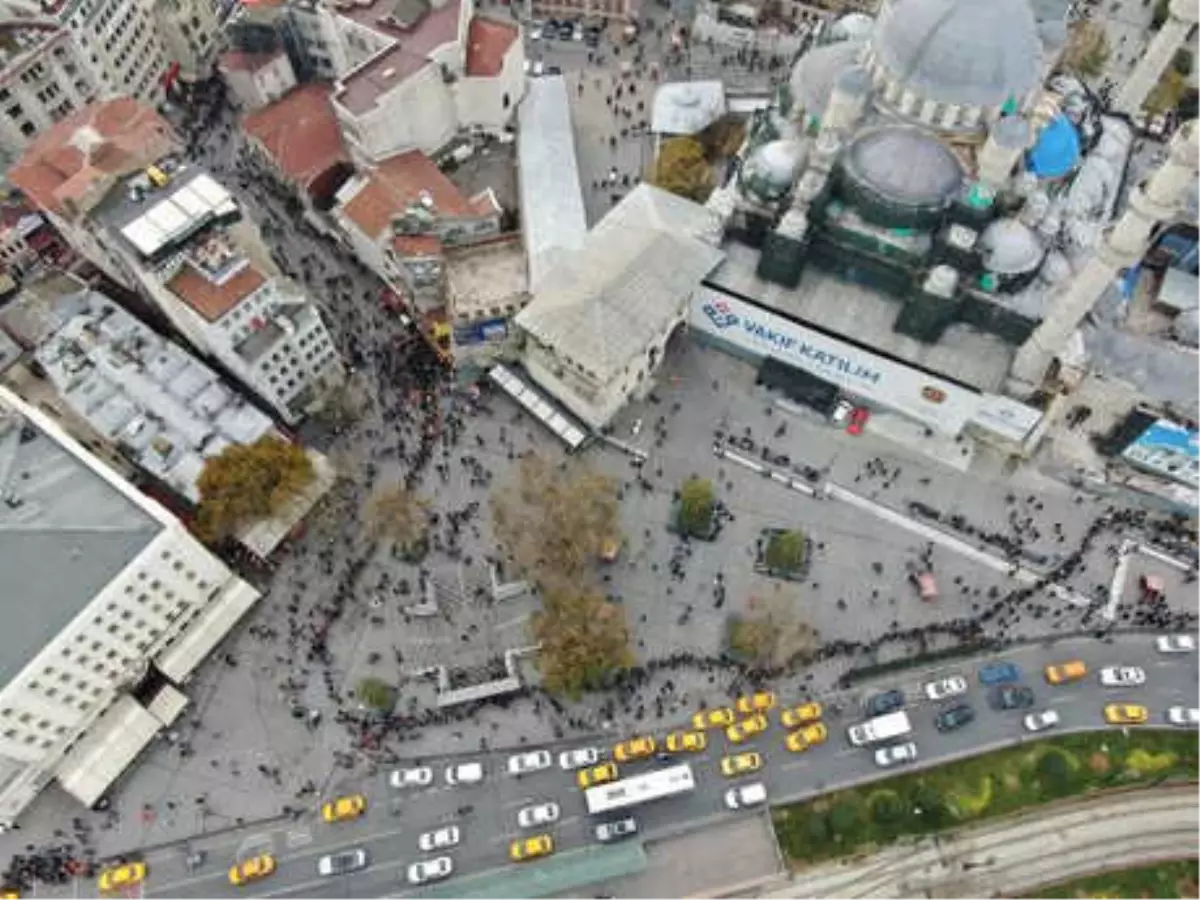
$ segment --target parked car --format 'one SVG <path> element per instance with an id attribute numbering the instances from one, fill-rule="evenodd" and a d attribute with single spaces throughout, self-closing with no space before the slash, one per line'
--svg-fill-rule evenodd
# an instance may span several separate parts
<path id="1" fill-rule="evenodd" d="M 1055 727 L 1061 722 L 1058 714 L 1053 708 L 1041 711 L 1027 714 L 1023 720 L 1024 726 L 1027 731 L 1034 732 L 1040 732 Z"/>
<path id="2" fill-rule="evenodd" d="M 989 701 L 993 707 L 999 710 L 1026 709 L 1033 707 L 1035 699 L 1032 689 L 1024 685 L 1017 685 L 1007 684 L 994 687 L 989 694 Z"/>
<path id="3" fill-rule="evenodd" d="M 1134 666 L 1109 666 L 1101 669 L 1099 673 L 1100 684 L 1106 687 L 1134 687 L 1143 685 L 1147 679 L 1144 669 Z"/>
<path id="4" fill-rule="evenodd" d="M 865 407 L 856 407 L 850 416 L 849 423 L 846 429 L 846 433 L 855 436 L 861 435 L 870 416 L 870 410 Z"/>
<path id="5" fill-rule="evenodd" d="M 864 708 L 867 715 L 871 717 L 884 715 L 900 709 L 905 705 L 905 696 L 902 690 L 895 689 L 873 695 L 866 701 Z"/>
<path id="6" fill-rule="evenodd" d="M 477 784 L 483 780 L 484 776 L 483 765 L 478 762 L 451 764 L 445 770 L 444 775 L 446 784 L 452 786 Z"/>
<path id="7" fill-rule="evenodd" d="M 928 682 L 922 687 L 927 698 L 932 701 L 939 701 L 968 692 L 968 681 L 960 675 L 953 675 L 934 681 Z"/>
<path id="8" fill-rule="evenodd" d="M 765 786 L 760 782 L 755 782 L 731 788 L 725 793 L 724 799 L 726 807 L 733 810 L 759 805 L 766 801 L 767 795 Z"/>
<path id="9" fill-rule="evenodd" d="M 996 661 L 982 666 L 978 671 L 978 678 L 981 683 L 987 686 L 1018 681 L 1021 677 L 1021 672 L 1018 666 L 1010 662 L 1004 661 Z"/>
<path id="10" fill-rule="evenodd" d="M 966 704 L 960 704 L 938 712 L 934 721 L 935 726 L 939 732 L 948 732 L 960 729 L 974 720 L 975 713 L 972 707 Z"/>
<path id="11" fill-rule="evenodd" d="M 389 776 L 389 784 L 395 789 L 418 787 L 425 787 L 431 785 L 433 780 L 433 771 L 430 766 L 417 767 L 393 770 Z"/>
<path id="12" fill-rule="evenodd" d="M 613 842 L 636 834 L 638 830 L 637 822 L 634 818 L 628 817 L 621 819 L 598 824 L 595 829 L 595 835 L 597 840 L 604 843 Z"/>
<path id="13" fill-rule="evenodd" d="M 552 766 L 551 754 L 545 750 L 536 750 L 510 756 L 507 762 L 507 770 L 510 775 L 520 775 L 543 770 Z"/>
<path id="14" fill-rule="evenodd" d="M 1155 643 L 1157 650 L 1162 653 L 1181 653 L 1194 652 L 1197 648 L 1197 641 L 1195 636 L 1184 634 L 1157 636 Z"/>
<path id="15" fill-rule="evenodd" d="M 887 745 L 879 748 L 875 751 L 874 759 L 877 766 L 885 768 L 915 762 L 918 755 L 917 745 L 913 742 L 907 742 L 898 744 Z"/>

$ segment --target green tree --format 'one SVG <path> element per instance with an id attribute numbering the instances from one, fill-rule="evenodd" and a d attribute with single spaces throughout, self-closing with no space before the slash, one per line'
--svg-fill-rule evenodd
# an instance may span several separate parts
<path id="1" fill-rule="evenodd" d="M 195 524 L 196 533 L 204 540 L 217 541 L 234 535 L 244 526 L 270 517 L 304 491 L 315 477 L 312 464 L 303 447 L 276 436 L 264 436 L 252 444 L 232 445 L 208 460 L 197 482 L 200 497 Z"/>
<path id="2" fill-rule="evenodd" d="M 828 819 L 825 814 L 813 811 L 807 817 L 804 827 L 803 837 L 809 842 L 818 846 L 826 844 L 830 840 L 831 831 Z"/>
<path id="3" fill-rule="evenodd" d="M 1077 772 L 1071 761 L 1063 752 L 1049 748 L 1039 759 L 1036 767 L 1039 786 L 1043 795 L 1049 798 L 1056 798 L 1066 796 L 1072 793 L 1077 782 Z"/>
<path id="4" fill-rule="evenodd" d="M 540 646 L 538 661 L 545 689 L 577 699 L 584 691 L 604 687 L 614 674 L 631 666 L 634 658 L 630 649 L 630 634 L 623 607 L 589 591 L 581 593 L 569 589 L 557 588 L 543 593 L 543 609 L 533 616 L 533 633 Z"/>
<path id="5" fill-rule="evenodd" d="M 788 530 L 773 533 L 768 541 L 765 553 L 765 563 L 771 569 L 792 573 L 802 571 L 806 560 L 807 541 L 803 532 L 796 530 Z"/>
<path id="6" fill-rule="evenodd" d="M 391 711 L 395 703 L 395 689 L 381 679 L 374 677 L 363 677 L 357 684 L 355 692 L 356 697 L 362 705 L 375 710 L 383 712 Z"/>
<path id="7" fill-rule="evenodd" d="M 1156 32 L 1167 21 L 1169 14 L 1170 0 L 1157 0 L 1153 11 L 1150 28 Z"/>
<path id="8" fill-rule="evenodd" d="M 829 812 L 829 823 L 832 832 L 842 840 L 854 834 L 862 822 L 862 808 L 859 802 L 848 798 L 838 801 Z"/>
<path id="9" fill-rule="evenodd" d="M 412 553 L 425 545 L 429 526 L 428 509 L 429 503 L 399 483 L 379 488 L 368 503 L 367 521 L 374 535 L 392 540 L 402 552 Z"/>
<path id="10" fill-rule="evenodd" d="M 1163 74 L 1155 88 L 1151 92 L 1145 103 L 1145 110 L 1152 115 L 1156 115 L 1166 113 L 1177 108 L 1188 90 L 1187 77 L 1180 74 L 1176 68 L 1169 67 Z"/>
<path id="11" fill-rule="evenodd" d="M 653 184 L 672 193 L 702 203 L 711 191 L 714 183 L 713 168 L 706 157 L 704 147 L 698 139 L 691 137 L 673 137 L 664 141 L 654 166 Z"/>
<path id="12" fill-rule="evenodd" d="M 618 483 L 612 477 L 596 472 L 578 461 L 556 465 L 535 454 L 529 454 L 522 458 L 514 479 L 494 492 L 491 498 L 494 532 L 500 542 L 514 557 L 519 568 L 527 575 L 540 583 L 574 586 L 575 590 L 590 584 L 594 564 L 605 538 L 620 538 Z"/>
<path id="13" fill-rule="evenodd" d="M 1185 78 L 1191 74 L 1194 64 L 1194 55 L 1191 50 L 1182 47 L 1175 55 L 1172 61 L 1172 68 Z"/>
<path id="14" fill-rule="evenodd" d="M 905 806 L 899 795 L 889 789 L 882 789 L 875 792 L 870 796 L 869 801 L 872 819 L 880 826 L 889 827 L 896 825 L 903 819 L 905 812 Z"/>
<path id="15" fill-rule="evenodd" d="M 694 536 L 707 535 L 711 529 L 716 509 L 716 493 L 712 482 L 693 475 L 685 481 L 680 490 L 679 512 L 677 525 L 682 533 Z"/>
<path id="16" fill-rule="evenodd" d="M 943 794 L 934 785 L 922 782 L 915 789 L 910 796 L 909 807 L 915 818 L 930 828 L 935 829 L 945 823 L 948 817 L 948 811 Z"/>
<path id="17" fill-rule="evenodd" d="M 1101 23 L 1090 20 L 1079 20 L 1072 24 L 1062 59 L 1062 66 L 1072 73 L 1088 78 L 1097 78 L 1103 73 L 1111 53 L 1106 31 Z"/>

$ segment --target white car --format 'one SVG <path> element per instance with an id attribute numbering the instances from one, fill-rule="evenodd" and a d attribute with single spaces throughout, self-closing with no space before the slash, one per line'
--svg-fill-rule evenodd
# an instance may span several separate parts
<path id="1" fill-rule="evenodd" d="M 537 41 L 542 39 L 544 34 L 542 25 L 534 25 L 529 33 L 530 40 Z"/>
<path id="2" fill-rule="evenodd" d="M 448 877 L 454 868 L 451 858 L 447 856 L 443 856 L 429 860 L 424 860 L 413 863 L 407 868 L 407 879 L 410 884 L 416 885 Z"/>
<path id="3" fill-rule="evenodd" d="M 552 801 L 519 809 L 517 819 L 519 827 L 528 828 L 552 823 L 558 820 L 560 813 L 560 806 Z"/>
<path id="4" fill-rule="evenodd" d="M 595 835 L 597 840 L 604 843 L 612 842 L 637 833 L 638 828 L 636 820 L 630 816 L 623 819 L 602 823 L 596 826 Z"/>
<path id="5" fill-rule="evenodd" d="M 1183 727 L 1195 727 L 1200 725 L 1200 709 L 1176 706 L 1167 709 L 1167 720 L 1172 724 Z"/>
<path id="6" fill-rule="evenodd" d="M 449 825 L 429 832 L 421 833 L 417 844 L 422 851 L 429 852 L 455 846 L 460 842 L 460 831 L 457 825 Z"/>
<path id="7" fill-rule="evenodd" d="M 1052 709 L 1048 709 L 1039 712 L 1029 713 L 1024 717 L 1023 722 L 1025 729 L 1030 732 L 1040 732 L 1057 726 L 1060 722 L 1060 718 L 1057 712 Z"/>
<path id="8" fill-rule="evenodd" d="M 1106 687 L 1130 687 L 1143 685 L 1146 680 L 1146 673 L 1142 668 L 1133 666 L 1109 666 L 1101 669 L 1099 673 L 1100 684 Z"/>
<path id="9" fill-rule="evenodd" d="M 1197 648 L 1196 638 L 1191 635 L 1176 634 L 1156 637 L 1156 649 L 1162 653 L 1181 653 L 1194 652 Z"/>
<path id="10" fill-rule="evenodd" d="M 759 805 L 766 801 L 767 795 L 765 786 L 760 781 L 731 788 L 725 793 L 724 800 L 726 807 L 733 810 Z"/>
<path id="11" fill-rule="evenodd" d="M 838 401 L 833 412 L 830 417 L 831 422 L 836 425 L 841 425 L 847 421 L 854 408 L 853 404 L 843 399 Z"/>
<path id="12" fill-rule="evenodd" d="M 881 747 L 876 750 L 874 757 L 876 765 L 883 768 L 914 762 L 918 757 L 917 745 L 911 741 L 904 743 Z"/>
<path id="13" fill-rule="evenodd" d="M 484 776 L 482 764 L 475 762 L 450 765 L 446 768 L 444 775 L 447 785 L 451 786 L 476 784 L 482 781 Z"/>
<path id="14" fill-rule="evenodd" d="M 591 746 L 563 751 L 559 754 L 559 767 L 565 771 L 573 771 L 577 769 L 597 764 L 600 757 L 599 751 Z"/>
<path id="15" fill-rule="evenodd" d="M 548 768 L 553 764 L 550 753 L 545 750 L 538 750 L 514 755 L 508 758 L 507 770 L 510 775 L 519 775 L 539 771 Z"/>
<path id="16" fill-rule="evenodd" d="M 318 874 L 324 877 L 329 877 L 352 873 L 366 867 L 368 861 L 366 851 L 362 849 L 353 849 L 324 856 L 319 859 L 317 866 Z"/>
<path id="17" fill-rule="evenodd" d="M 416 767 L 410 768 L 393 770 L 389 776 L 389 783 L 392 787 L 397 789 L 413 787 L 425 787 L 431 785 L 433 781 L 433 771 L 431 767 Z"/>
<path id="18" fill-rule="evenodd" d="M 968 681 L 960 675 L 955 675 L 927 683 L 922 687 L 927 698 L 932 701 L 937 701 L 963 694 L 968 691 Z"/>

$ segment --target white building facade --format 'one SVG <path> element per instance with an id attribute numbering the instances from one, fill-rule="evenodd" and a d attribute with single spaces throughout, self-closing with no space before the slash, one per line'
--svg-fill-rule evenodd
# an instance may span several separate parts
<path id="1" fill-rule="evenodd" d="M 0 457 L 4 462 L 6 503 L 0 509 L 7 584 L 3 600 L 9 638 L 0 643 L 0 824 L 11 825 L 44 787 L 55 779 L 84 805 L 92 806 L 153 738 L 180 714 L 189 701 L 179 688 L 240 617 L 255 603 L 260 594 L 196 541 L 173 516 L 106 467 L 44 415 L 5 388 L 0 388 Z"/>

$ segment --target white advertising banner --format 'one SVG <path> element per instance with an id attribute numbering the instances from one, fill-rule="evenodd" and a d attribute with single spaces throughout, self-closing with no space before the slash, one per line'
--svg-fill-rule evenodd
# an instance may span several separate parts
<path id="1" fill-rule="evenodd" d="M 701 285 L 693 296 L 690 314 L 690 327 L 759 357 L 772 357 L 825 380 L 852 396 L 902 414 L 946 434 L 958 435 L 970 421 L 992 431 L 1002 431 L 1008 439 L 1019 432 L 1023 435 L 1040 417 L 1039 413 L 1012 401 L 987 395 L 883 357 L 706 286 Z M 1002 422 L 980 421 L 999 418 Z"/>

